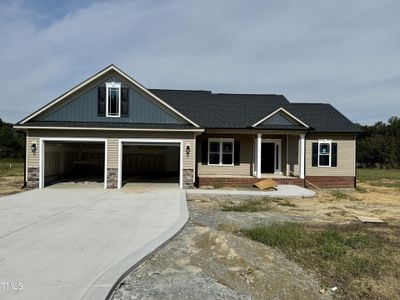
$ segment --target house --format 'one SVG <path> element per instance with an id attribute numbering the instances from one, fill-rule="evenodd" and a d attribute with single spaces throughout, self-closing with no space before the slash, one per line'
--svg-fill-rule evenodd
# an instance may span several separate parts
<path id="1" fill-rule="evenodd" d="M 272 178 L 282 184 L 294 184 L 303 186 L 314 185 L 321 187 L 354 187 L 356 183 L 356 138 L 359 128 L 329 104 L 315 103 L 291 103 L 283 95 L 237 94 L 214 93 L 206 91 L 148 89 L 115 66 L 111 65 L 104 69 L 17 123 L 14 127 L 26 131 L 26 183 L 29 188 L 40 188 L 63 179 L 84 176 L 96 176 L 97 180 L 103 182 L 105 188 L 121 188 L 125 182 L 158 178 L 174 180 L 184 189 L 199 185 L 250 185 L 263 178 Z"/>

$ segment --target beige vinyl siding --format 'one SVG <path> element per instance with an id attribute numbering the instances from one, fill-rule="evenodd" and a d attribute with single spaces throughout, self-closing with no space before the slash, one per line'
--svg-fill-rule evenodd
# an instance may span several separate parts
<path id="1" fill-rule="evenodd" d="M 306 139 L 306 176 L 355 176 L 355 152 L 356 142 L 354 134 L 309 134 Z M 312 167 L 312 143 L 315 142 L 317 143 L 319 139 L 323 139 L 332 140 L 332 143 L 337 143 L 337 167 Z"/>
<path id="2" fill-rule="evenodd" d="M 107 141 L 107 168 L 118 168 L 118 139 L 116 138 L 108 138 Z"/>
<path id="3" fill-rule="evenodd" d="M 212 134 L 210 135 L 202 135 L 198 140 L 198 146 L 197 157 L 198 165 L 198 176 L 207 175 L 248 176 L 252 175 L 253 161 L 253 143 L 254 135 L 242 135 L 238 134 L 236 135 L 226 134 L 222 135 Z M 236 166 L 204 165 L 202 163 L 202 143 L 204 140 L 208 141 L 208 138 L 233 138 L 237 141 L 240 141 L 240 165 Z"/>
<path id="4" fill-rule="evenodd" d="M 27 167 L 39 167 L 39 163 L 40 147 L 39 138 L 37 137 L 32 137 L 28 135 L 27 138 L 27 143 L 26 147 L 27 155 Z M 36 152 L 33 153 L 31 149 L 31 145 L 34 143 L 35 143 L 37 148 Z M 32 131 L 29 131 L 29 135 L 31 132 Z"/>
<path id="5" fill-rule="evenodd" d="M 194 170 L 195 168 L 196 148 L 195 144 L 195 139 L 193 138 L 191 139 L 184 139 L 183 142 L 182 152 L 184 153 L 182 154 L 183 160 L 183 169 L 190 169 Z M 186 152 L 186 147 L 189 146 L 190 148 L 190 152 L 188 155 Z"/>
<path id="6" fill-rule="evenodd" d="M 107 168 L 118 168 L 118 139 L 139 138 L 148 138 L 152 139 L 156 138 L 165 139 L 179 139 L 183 140 L 183 169 L 194 169 L 195 165 L 195 155 L 196 151 L 195 146 L 195 141 L 193 132 L 155 132 L 117 131 L 73 130 L 56 130 L 50 129 L 46 130 L 38 129 L 37 130 L 31 129 L 28 134 L 27 159 L 28 157 L 27 166 L 30 167 L 39 167 L 40 138 L 52 137 L 65 138 L 106 138 L 108 143 L 107 156 L 108 163 Z M 37 148 L 36 153 L 32 153 L 30 146 L 32 142 L 36 142 Z M 186 155 L 186 146 L 189 145 L 191 150 L 189 155 Z"/>

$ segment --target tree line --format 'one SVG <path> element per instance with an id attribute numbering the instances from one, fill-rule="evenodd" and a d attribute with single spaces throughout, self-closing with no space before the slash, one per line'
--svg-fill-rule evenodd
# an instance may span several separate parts
<path id="1" fill-rule="evenodd" d="M 24 158 L 25 154 L 25 136 L 23 132 L 14 129 L 12 124 L 4 122 L 0 118 L 0 158 L 15 158 L 17 159 Z"/>
<path id="2" fill-rule="evenodd" d="M 378 122 L 371 126 L 361 126 L 363 133 L 359 135 L 357 142 L 357 161 L 359 167 L 368 167 L 391 168 L 400 168 L 400 117 L 391 117 L 387 123 L 382 122 Z"/>

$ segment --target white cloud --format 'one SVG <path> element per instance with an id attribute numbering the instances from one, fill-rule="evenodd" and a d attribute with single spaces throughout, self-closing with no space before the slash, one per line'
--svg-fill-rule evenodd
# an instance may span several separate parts
<path id="1" fill-rule="evenodd" d="M 369 122 L 386 119 L 399 111 L 400 79 L 400 39 L 397 31 L 400 21 L 397 15 L 400 5 L 397 1 L 308 1 L 306 5 L 297 1 L 262 1 L 256 2 L 223 0 L 219 1 L 111 1 L 86 4 L 47 24 L 42 22 L 45 15 L 25 7 L 21 1 L 0 4 L 0 32 L 3 42 L 0 48 L 0 87 L 2 91 L 0 98 L 0 117 L 10 121 L 16 121 L 111 63 L 120 67 L 148 87 L 169 88 L 211 89 L 218 92 L 282 93 L 292 101 L 330 102 L 354 121 Z"/>

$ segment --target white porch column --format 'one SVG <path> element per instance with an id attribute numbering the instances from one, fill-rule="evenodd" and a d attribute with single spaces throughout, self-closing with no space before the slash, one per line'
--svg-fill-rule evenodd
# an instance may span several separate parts
<path id="1" fill-rule="evenodd" d="M 262 139 L 262 135 L 263 134 L 259 133 L 257 135 L 257 143 L 256 160 L 256 168 L 257 166 L 256 176 L 257 178 L 261 178 L 261 151 Z"/>
<path id="2" fill-rule="evenodd" d="M 305 175 L 305 134 L 301 134 L 300 137 L 300 179 L 304 179 Z"/>
<path id="3" fill-rule="evenodd" d="M 286 137 L 286 141 L 285 145 L 286 151 L 286 160 L 285 158 L 286 164 L 286 169 L 285 167 L 286 172 L 286 176 L 290 176 L 289 168 L 290 170 L 289 161 L 289 136 L 287 133 Z"/>

